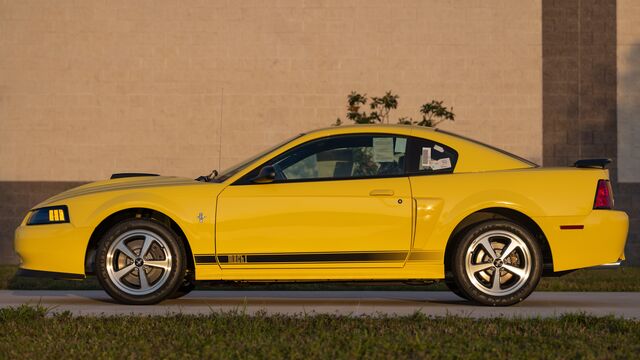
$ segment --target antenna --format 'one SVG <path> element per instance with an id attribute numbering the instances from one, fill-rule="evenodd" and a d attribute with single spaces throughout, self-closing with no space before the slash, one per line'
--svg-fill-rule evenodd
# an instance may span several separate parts
<path id="1" fill-rule="evenodd" d="M 222 132 L 223 112 L 223 103 L 224 89 L 222 86 L 221 90 L 220 103 L 220 112 L 219 133 L 219 142 L 218 163 L 218 168 L 221 172 L 221 161 L 222 141 Z"/>

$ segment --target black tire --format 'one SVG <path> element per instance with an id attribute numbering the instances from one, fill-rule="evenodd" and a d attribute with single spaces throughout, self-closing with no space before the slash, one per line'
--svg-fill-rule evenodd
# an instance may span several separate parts
<path id="1" fill-rule="evenodd" d="M 185 252 L 183 243 L 171 229 L 156 221 L 149 219 L 131 219 L 120 222 L 107 231 L 100 241 L 96 254 L 96 275 L 104 290 L 114 299 L 120 303 L 138 305 L 155 304 L 168 298 L 179 289 L 185 276 L 186 268 Z M 120 243 L 140 241 L 134 237 L 136 233 L 149 234 L 154 240 L 145 254 L 152 252 L 163 255 L 166 267 L 158 270 L 150 266 L 144 265 L 145 261 L 149 263 L 154 259 L 142 259 L 142 265 L 138 266 L 139 256 L 134 260 L 117 249 Z M 152 292 L 137 294 L 134 286 L 124 280 L 115 282 L 114 278 L 119 278 L 115 273 L 116 267 L 121 267 L 126 274 L 120 279 L 136 279 L 136 273 L 139 284 L 140 292 L 144 291 L 142 280 L 149 280 L 147 289 Z M 159 271 L 161 275 L 154 283 L 149 274 L 153 271 Z M 137 250 L 126 245 L 131 255 L 138 255 L 142 248 Z M 141 277 L 140 271 L 144 271 L 145 275 Z M 134 234 L 127 240 L 128 234 Z M 111 265 L 107 260 L 111 258 Z M 146 236 L 142 241 L 146 242 Z M 125 270 L 132 268 L 129 272 Z"/>
<path id="2" fill-rule="evenodd" d="M 540 279 L 543 268 L 542 255 L 539 244 L 527 229 L 515 223 L 504 220 L 492 220 L 475 225 L 467 231 L 457 244 L 452 257 L 451 269 L 455 285 L 464 297 L 479 304 L 493 306 L 509 306 L 524 300 L 534 291 Z M 488 241 L 491 250 L 486 250 L 484 241 Z M 516 248 L 509 251 L 509 246 L 512 242 Z M 506 250 L 510 254 L 501 254 Z M 474 261 L 481 258 L 483 261 Z M 496 269 L 498 275 L 496 280 Z"/>
<path id="3" fill-rule="evenodd" d="M 444 282 L 447 288 L 457 296 L 466 300 L 469 300 L 463 292 L 459 289 L 452 276 L 453 275 L 446 275 Z"/>
<path id="4" fill-rule="evenodd" d="M 180 286 L 173 295 L 170 296 L 171 299 L 177 299 L 182 297 L 190 293 L 195 287 L 195 281 L 194 281 L 192 276 L 191 275 L 187 275 L 183 280 Z"/>

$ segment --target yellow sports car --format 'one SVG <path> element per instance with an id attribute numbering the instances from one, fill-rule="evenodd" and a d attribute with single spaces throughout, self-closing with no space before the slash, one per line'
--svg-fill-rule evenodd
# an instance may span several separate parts
<path id="1" fill-rule="evenodd" d="M 64 192 L 33 207 L 15 233 L 15 248 L 21 259 L 20 274 L 79 279 L 94 273 L 106 291 L 117 301 L 132 304 L 149 304 L 186 294 L 197 280 L 245 282 L 307 281 L 401 281 L 414 282 L 442 280 L 459 296 L 484 305 L 510 305 L 523 300 L 534 290 L 541 276 L 554 276 L 574 269 L 618 263 L 623 259 L 629 219 L 624 212 L 613 210 L 613 197 L 605 159 L 579 160 L 574 167 L 543 168 L 504 151 L 443 131 L 411 126 L 359 126 L 328 128 L 302 134 L 229 169 L 193 180 L 149 174 L 116 174 L 109 180 L 91 183 Z"/>

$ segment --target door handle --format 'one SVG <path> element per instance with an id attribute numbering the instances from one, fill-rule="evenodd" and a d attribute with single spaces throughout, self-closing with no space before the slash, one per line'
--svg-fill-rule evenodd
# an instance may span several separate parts
<path id="1" fill-rule="evenodd" d="M 375 190 L 371 190 L 369 194 L 371 196 L 392 196 L 394 195 L 394 191 L 390 189 L 373 189 Z"/>

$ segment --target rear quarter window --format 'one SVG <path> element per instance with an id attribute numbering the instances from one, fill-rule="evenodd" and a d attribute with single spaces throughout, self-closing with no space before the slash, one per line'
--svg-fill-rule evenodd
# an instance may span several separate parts
<path id="1" fill-rule="evenodd" d="M 436 142 L 431 140 L 419 138 L 411 138 L 410 149 L 409 149 L 407 169 L 408 175 L 450 174 L 454 172 L 458 157 L 458 152 L 454 149 L 444 144 Z"/>

